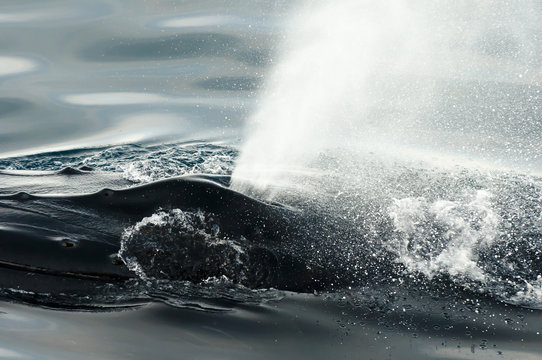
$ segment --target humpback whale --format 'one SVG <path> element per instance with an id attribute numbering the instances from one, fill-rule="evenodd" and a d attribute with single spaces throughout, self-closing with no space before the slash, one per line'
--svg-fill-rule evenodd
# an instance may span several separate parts
<path id="1" fill-rule="evenodd" d="M 101 284 L 119 284 L 142 275 L 129 265 L 131 261 L 136 261 L 139 268 L 143 267 L 146 277 L 199 283 L 211 278 L 227 277 L 231 281 L 251 289 L 268 288 L 301 292 L 309 292 L 325 289 L 338 282 L 340 276 L 315 265 L 310 265 L 301 258 L 278 246 L 288 237 L 300 216 L 299 211 L 277 204 L 266 203 L 229 189 L 227 176 L 190 175 L 172 178 L 136 186 L 116 174 L 94 171 L 89 168 L 67 168 L 57 172 L 13 171 L 0 171 L 0 289 L 10 288 L 25 293 L 40 292 L 65 294 L 74 291 L 83 292 Z M 157 213 L 168 211 L 184 212 L 200 223 L 166 228 L 150 223 L 141 225 L 140 221 Z M 127 236 L 127 230 L 137 225 L 139 232 L 135 235 Z M 193 230 L 200 225 L 202 231 Z M 128 237 L 129 243 L 123 242 Z"/>

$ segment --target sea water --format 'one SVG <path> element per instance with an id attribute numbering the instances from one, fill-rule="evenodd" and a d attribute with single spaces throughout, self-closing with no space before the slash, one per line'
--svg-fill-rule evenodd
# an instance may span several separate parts
<path id="1" fill-rule="evenodd" d="M 1 170 L 52 170 L 84 166 L 117 174 L 133 185 L 190 173 L 233 174 L 233 187 L 252 196 L 292 206 L 314 216 L 305 241 L 291 244 L 291 251 L 329 267 L 340 266 L 356 275 L 357 283 L 325 293 L 299 294 L 272 290 L 254 291 L 218 282 L 202 285 L 143 283 L 120 292 L 122 296 L 143 299 L 129 308 L 106 307 L 97 312 L 65 311 L 37 300 L 44 294 L 10 294 L 15 303 L 2 302 L 0 355 L 9 358 L 275 358 L 281 356 L 308 358 L 535 358 L 541 354 L 540 338 L 542 297 L 540 272 L 542 193 L 539 132 L 540 4 L 534 1 L 517 6 L 503 2 L 343 1 L 326 2 L 247 2 L 95 1 L 72 3 L 63 1 L 15 2 L 0 5 L 0 157 Z M 126 227 L 128 232 L 150 222 L 166 227 L 163 212 Z M 97 300 L 68 297 L 65 304 L 86 304 Z M 114 288 L 100 300 L 120 294 Z M 0 189 L 18 187 L 0 183 Z"/>

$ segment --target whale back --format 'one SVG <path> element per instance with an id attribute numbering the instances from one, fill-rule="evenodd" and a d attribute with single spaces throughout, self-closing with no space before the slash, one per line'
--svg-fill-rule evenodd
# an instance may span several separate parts
<path id="1" fill-rule="evenodd" d="M 220 233 L 223 238 L 242 239 L 247 258 L 245 276 L 242 283 L 250 287 L 276 287 L 288 289 L 300 289 L 301 283 L 310 278 L 310 274 L 305 274 L 303 265 L 297 258 L 273 253 L 273 246 L 287 236 L 291 222 L 297 215 L 295 211 L 276 205 L 264 203 L 226 188 L 228 177 L 186 176 L 163 180 L 148 184 L 126 187 L 126 183 L 118 176 L 88 171 L 65 171 L 58 172 L 0 172 L 0 288 L 17 288 L 26 291 L 71 291 L 77 289 L 89 289 L 97 283 L 119 283 L 137 277 L 118 256 L 123 235 L 127 228 L 160 211 L 175 209 L 210 214 L 220 222 Z M 168 269 L 174 269 L 165 278 L 201 281 L 207 274 L 220 275 L 222 270 L 210 271 L 202 266 L 198 273 L 188 257 L 183 267 L 175 257 L 182 259 L 182 253 L 168 255 Z M 288 276 L 276 276 L 281 272 L 279 268 L 295 270 L 298 281 L 289 281 Z M 97 191 L 98 184 L 95 177 L 101 178 L 107 184 L 119 189 L 104 188 Z M 217 255 L 220 248 L 210 247 L 201 256 Z M 191 249 L 182 242 L 180 251 L 186 252 Z M 154 275 L 165 274 L 160 267 Z M 97 190 L 85 194 L 85 190 Z M 82 189 L 78 194 L 74 189 Z M 184 273 L 179 270 L 188 268 Z"/>

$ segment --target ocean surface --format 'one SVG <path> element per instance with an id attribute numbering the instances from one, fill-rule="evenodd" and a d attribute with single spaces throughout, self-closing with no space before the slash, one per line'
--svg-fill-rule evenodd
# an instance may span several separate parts
<path id="1" fill-rule="evenodd" d="M 436 5 L 419 0 L 410 7 L 399 1 L 321 1 L 307 5 L 300 1 L 44 1 L 3 1 L 0 11 L 0 359 L 263 359 L 290 358 L 331 359 L 542 359 L 542 109 L 540 105 L 542 4 L 529 0 L 521 10 L 503 1 Z M 174 202 L 167 178 L 216 188 L 190 205 Z M 102 279 L 106 266 L 83 250 L 90 244 L 112 248 L 124 281 Z M 206 250 L 231 255 L 205 259 L 208 269 L 182 266 L 192 262 L 182 244 L 187 238 L 202 242 Z M 82 264 L 95 267 L 77 274 L 61 266 L 79 266 L 64 255 L 80 246 Z M 124 195 L 129 204 L 108 211 L 95 197 Z M 166 194 L 150 213 L 141 210 L 143 198 Z M 229 195 L 249 209 L 219 207 Z M 255 220 L 263 216 L 264 224 L 286 224 L 279 234 Z M 285 259 L 297 264 L 291 267 L 275 265 Z M 264 282 L 278 275 L 282 282 Z M 251 281 L 256 264 L 258 281 Z"/>

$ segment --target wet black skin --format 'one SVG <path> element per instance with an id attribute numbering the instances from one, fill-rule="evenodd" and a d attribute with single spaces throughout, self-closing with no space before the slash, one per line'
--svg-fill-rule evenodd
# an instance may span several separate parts
<path id="1" fill-rule="evenodd" d="M 201 242 L 180 238 L 176 244 L 177 258 L 183 258 L 182 266 L 169 266 L 173 271 L 158 271 L 147 275 L 172 279 L 199 282 L 211 276 L 229 275 L 234 280 L 249 288 L 274 288 L 302 292 L 327 289 L 333 281 L 337 284 L 337 276 L 328 274 L 322 269 L 305 264 L 303 260 L 282 250 L 277 252 L 274 247 L 288 237 L 299 215 L 297 211 L 274 204 L 264 203 L 229 189 L 227 177 L 197 176 L 184 176 L 126 188 L 128 184 L 117 175 L 94 172 L 90 169 L 69 169 L 58 172 L 0 172 L 0 288 L 11 288 L 34 292 L 62 292 L 91 290 L 96 284 L 122 282 L 136 276 L 117 255 L 123 230 L 161 209 L 201 210 L 213 214 L 219 219 L 222 237 L 248 240 L 243 245 L 246 258 L 246 276 L 238 279 L 221 267 L 227 254 L 226 248 L 203 246 Z M 120 188 L 96 190 L 102 184 Z M 159 260 L 165 262 L 172 260 L 164 257 Z"/>

